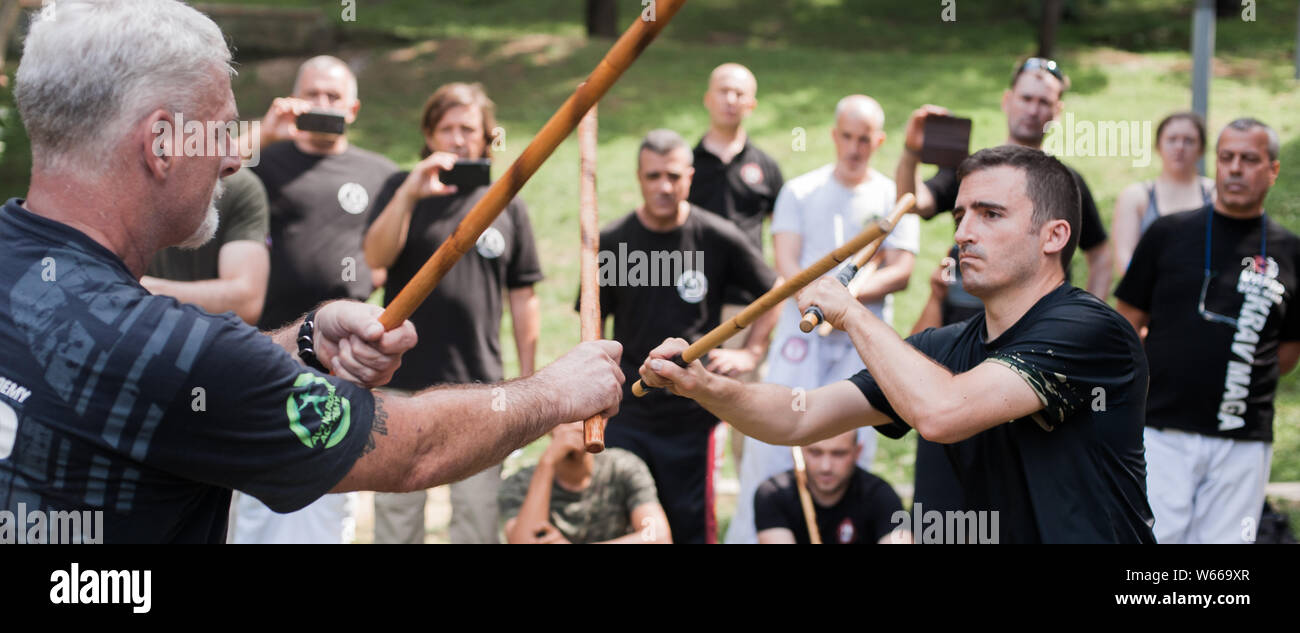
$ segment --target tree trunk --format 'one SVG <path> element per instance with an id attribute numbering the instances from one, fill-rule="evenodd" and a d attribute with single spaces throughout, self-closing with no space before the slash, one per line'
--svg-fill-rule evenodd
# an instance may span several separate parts
<path id="1" fill-rule="evenodd" d="M 1053 57 L 1056 40 L 1057 28 L 1060 21 L 1063 7 L 1062 0 L 1042 0 L 1042 12 L 1039 33 L 1037 56 L 1049 59 Z"/>
<path id="2" fill-rule="evenodd" d="M 587 33 L 589 37 L 615 38 L 619 36 L 617 21 L 617 6 L 614 0 L 586 0 L 586 21 Z"/>

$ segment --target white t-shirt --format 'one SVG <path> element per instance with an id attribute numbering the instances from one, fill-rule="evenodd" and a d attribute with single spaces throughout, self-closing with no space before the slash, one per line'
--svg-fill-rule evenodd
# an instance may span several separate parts
<path id="1" fill-rule="evenodd" d="M 869 177 L 864 183 L 852 188 L 846 187 L 833 176 L 834 164 L 829 164 L 786 182 L 777 197 L 771 228 L 772 234 L 791 233 L 801 235 L 802 241 L 799 262 L 800 268 L 805 268 L 860 232 L 868 222 L 887 216 L 894 206 L 896 197 L 896 186 L 894 181 L 873 168 L 869 168 Z M 915 254 L 919 252 L 920 221 L 916 215 L 908 214 L 901 219 L 897 227 L 885 239 L 882 249 L 902 249 Z M 871 311 L 887 323 L 892 321 L 892 294 L 879 301 L 866 304 Z M 800 317 L 795 303 L 790 299 L 783 307 L 782 328 L 796 327 Z M 827 274 L 834 276 L 836 269 Z"/>

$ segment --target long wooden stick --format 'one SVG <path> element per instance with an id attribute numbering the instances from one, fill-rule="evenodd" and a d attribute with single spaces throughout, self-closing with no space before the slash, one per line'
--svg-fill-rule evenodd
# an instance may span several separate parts
<path id="1" fill-rule="evenodd" d="M 849 266 L 844 267 L 835 278 L 847 288 L 858 273 L 875 255 L 889 234 L 897 225 L 901 218 L 913 207 L 897 205 L 885 220 L 886 224 L 885 234 L 855 255 Z M 809 307 L 803 314 L 799 327 L 805 333 L 812 331 L 824 318 L 820 308 L 814 305 Z"/>
<path id="2" fill-rule="evenodd" d="M 592 106 L 578 126 L 578 136 L 580 155 L 580 237 L 581 243 L 580 266 L 580 319 L 581 339 L 586 342 L 602 338 L 603 332 L 599 296 L 598 273 L 599 231 L 596 180 L 597 125 L 597 106 Z M 607 419 L 599 413 L 584 421 L 584 442 L 588 453 L 598 453 L 604 450 L 604 432 Z"/>
<path id="3" fill-rule="evenodd" d="M 686 0 L 656 0 L 654 7 L 654 20 L 643 20 L 644 12 L 623 34 L 588 77 L 549 120 L 498 181 L 494 183 L 447 239 L 424 264 L 380 316 L 380 321 L 388 331 L 401 325 L 430 294 L 442 278 L 471 247 L 560 143 L 574 130 L 580 120 L 600 99 L 676 14 Z"/>
<path id="4" fill-rule="evenodd" d="M 761 315 L 776 306 L 854 255 L 873 241 L 883 236 L 890 226 L 888 218 L 881 218 L 869 224 L 862 232 L 780 285 L 766 292 L 730 320 L 718 326 L 693 343 L 679 355 L 671 360 L 683 368 L 700 358 L 749 325 Z M 895 213 L 900 208 L 907 210 L 914 205 L 915 199 L 909 192 L 896 202 Z M 644 396 L 648 389 L 639 379 L 632 387 L 632 393 L 638 397 Z"/>
<path id="5" fill-rule="evenodd" d="M 802 509 L 809 534 L 811 544 L 822 544 L 820 533 L 816 520 L 815 510 L 807 484 L 806 468 L 801 447 L 791 447 L 794 463 L 794 469 L 796 480 L 796 485 Z"/>

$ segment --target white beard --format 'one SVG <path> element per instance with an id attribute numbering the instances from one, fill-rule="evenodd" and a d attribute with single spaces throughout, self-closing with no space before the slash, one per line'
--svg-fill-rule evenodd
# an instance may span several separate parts
<path id="1" fill-rule="evenodd" d="M 212 198 L 202 222 L 192 235 L 177 246 L 182 249 L 192 250 L 200 247 L 214 237 L 219 225 L 219 214 L 215 204 L 224 194 L 224 184 L 219 178 L 213 192 Z"/>

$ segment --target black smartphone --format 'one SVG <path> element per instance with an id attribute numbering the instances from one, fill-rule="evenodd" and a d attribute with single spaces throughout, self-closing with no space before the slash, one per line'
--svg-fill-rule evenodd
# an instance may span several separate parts
<path id="1" fill-rule="evenodd" d="M 313 110 L 297 116 L 296 123 L 297 128 L 302 131 L 335 134 L 344 134 L 346 126 L 346 120 L 344 116 L 333 111 Z"/>
<path id="2" fill-rule="evenodd" d="M 439 180 L 447 185 L 455 185 L 460 193 L 468 193 L 480 187 L 490 185 L 490 171 L 491 163 L 490 159 L 473 159 L 469 160 L 457 160 L 453 169 L 441 173 Z"/>
<path id="3" fill-rule="evenodd" d="M 969 145 L 972 119 L 940 115 L 930 115 L 924 121 L 924 140 L 920 155 L 920 162 L 955 169 L 969 154 Z"/>

